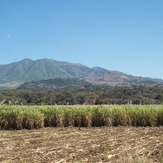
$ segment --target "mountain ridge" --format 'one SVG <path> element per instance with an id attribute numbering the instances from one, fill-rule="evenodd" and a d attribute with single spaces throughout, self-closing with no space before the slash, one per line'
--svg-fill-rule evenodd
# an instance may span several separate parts
<path id="1" fill-rule="evenodd" d="M 46 58 L 42 59 L 32 60 L 28 58 L 26 58 L 20 61 L 8 64 L 0 65 L 0 88 L 2 88 L 3 84 L 18 83 L 18 85 L 28 82 L 32 82 L 51 79 L 64 78 L 68 80 L 67 78 L 78 78 L 78 79 L 91 84 L 91 85 L 98 86 L 121 86 L 142 85 L 152 85 L 150 86 L 159 85 L 163 85 L 163 80 L 159 79 L 129 75 L 122 72 L 113 70 L 109 70 L 99 67 L 94 67 L 90 68 L 82 64 L 78 63 L 71 63 L 62 61 L 58 61 L 51 59 Z M 79 86 L 81 86 L 82 85 L 80 80 L 79 82 Z M 52 87 L 59 87 L 56 85 Z M 75 84 L 75 86 L 78 87 L 76 83 Z M 76 82 L 78 81 L 76 80 L 73 81 Z"/>
<path id="2" fill-rule="evenodd" d="M 25 82 L 34 80 L 48 79 L 55 78 L 59 78 L 64 77 L 62 78 L 75 77 L 79 77 L 88 75 L 92 73 L 98 73 L 97 70 L 88 67 L 79 63 L 72 63 L 57 61 L 50 59 L 45 58 L 45 59 L 32 60 L 27 58 L 24 59 L 18 62 L 14 62 L 9 64 L 1 65 L 0 66 L 0 83 L 15 82 Z M 105 72 L 107 71 L 106 69 Z"/>

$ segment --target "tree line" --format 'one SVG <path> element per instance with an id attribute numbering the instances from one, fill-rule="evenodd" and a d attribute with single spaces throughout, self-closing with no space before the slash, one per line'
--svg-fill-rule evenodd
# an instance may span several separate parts
<path id="1" fill-rule="evenodd" d="M 39 89 L 23 90 L 0 90 L 0 104 L 24 105 L 92 105 L 113 104 L 144 104 L 142 105 L 149 104 L 162 104 L 163 102 L 163 87 L 159 86 L 133 86 L 129 87 L 125 86 L 125 87 L 100 88 L 94 89 L 78 89 L 52 90 L 48 90 L 44 89 L 44 90 Z"/>

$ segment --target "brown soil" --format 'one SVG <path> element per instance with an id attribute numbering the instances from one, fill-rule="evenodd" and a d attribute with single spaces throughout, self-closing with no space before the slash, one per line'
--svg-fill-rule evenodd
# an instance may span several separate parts
<path id="1" fill-rule="evenodd" d="M 69 127 L 67 128 L 44 128 L 37 130 L 20 130 L 0 131 L 0 162 L 5 163 L 17 163 L 21 162 L 38 163 L 52 163 L 59 162 L 57 163 L 66 162 L 89 162 L 93 163 L 98 162 L 129 162 L 127 163 L 136 162 L 140 162 L 140 160 L 143 162 L 163 162 L 163 127 L 112 127 L 90 128 L 77 128 Z"/>

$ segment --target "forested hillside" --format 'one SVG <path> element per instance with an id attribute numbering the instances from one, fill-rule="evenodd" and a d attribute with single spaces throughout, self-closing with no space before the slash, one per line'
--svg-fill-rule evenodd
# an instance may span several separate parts
<path id="1" fill-rule="evenodd" d="M 54 78 L 56 79 L 51 79 L 36 81 L 28 82 L 21 85 L 16 89 L 84 89 L 96 87 L 94 86 L 90 83 L 83 80 L 81 80 L 77 78 Z"/>
<path id="2" fill-rule="evenodd" d="M 33 60 L 28 59 L 24 59 L 24 60 L 17 62 L 16 62 L 9 64 L 4 65 L 0 65 L 0 83 L 17 82 L 25 82 L 35 80 L 49 79 L 54 78 L 64 78 L 77 77 L 86 76 L 90 74 L 98 74 L 106 72 L 107 70 L 100 68 L 90 68 L 84 65 L 77 63 L 72 63 L 56 61 L 51 59 L 41 59 L 33 61 Z"/>

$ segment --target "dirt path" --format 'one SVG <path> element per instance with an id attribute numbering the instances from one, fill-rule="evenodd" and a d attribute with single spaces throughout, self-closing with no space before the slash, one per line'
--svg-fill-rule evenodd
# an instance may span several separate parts
<path id="1" fill-rule="evenodd" d="M 140 160 L 146 162 L 163 162 L 163 127 L 121 127 L 112 127 L 90 128 L 70 128 L 45 128 L 37 130 L 26 130 L 4 131 L 0 131 L 0 162 L 5 163 L 17 163 L 21 162 L 38 163 L 73 162 L 120 162 L 118 163 L 127 162 L 140 162 Z"/>

